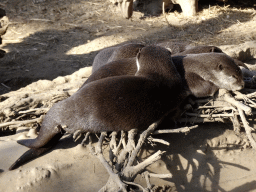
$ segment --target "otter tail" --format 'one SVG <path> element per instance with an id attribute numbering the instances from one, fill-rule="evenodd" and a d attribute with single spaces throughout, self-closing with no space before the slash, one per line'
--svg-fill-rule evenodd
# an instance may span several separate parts
<path id="1" fill-rule="evenodd" d="M 9 170 L 13 170 L 17 168 L 27 162 L 33 159 L 34 159 L 47 151 L 52 147 L 48 147 L 50 148 L 39 148 L 35 149 L 35 148 L 30 149 L 27 151 L 18 159 L 9 167 Z"/>
<path id="2" fill-rule="evenodd" d="M 46 144 L 48 144 L 49 140 L 53 139 L 52 138 L 46 137 L 44 139 L 40 139 L 38 138 L 39 136 L 38 137 L 34 139 L 30 139 L 18 140 L 17 143 L 18 143 L 29 148 L 39 148 L 45 145 Z"/>
<path id="3" fill-rule="evenodd" d="M 18 140 L 17 143 L 18 143 L 29 148 L 38 148 L 45 147 L 50 141 L 55 140 L 55 136 L 59 141 L 60 137 L 57 135 L 61 134 L 61 137 L 65 132 L 65 130 L 61 127 L 57 127 L 57 129 L 50 129 L 52 130 L 46 129 L 42 126 L 39 133 L 38 137 L 34 139 L 28 139 Z"/>
<path id="4" fill-rule="evenodd" d="M 9 167 L 9 170 L 13 170 L 17 168 L 27 162 L 33 159 L 34 159 L 44 153 L 48 151 L 54 146 L 58 143 L 59 139 L 64 135 L 65 131 L 61 131 L 52 137 L 44 146 L 35 148 L 34 147 L 25 152 L 25 153 Z M 28 145 L 31 146 L 29 147 L 34 146 L 32 141 L 31 140 L 37 140 L 35 139 L 32 139 L 28 140 L 19 140 L 18 143 L 26 146 Z M 31 143 L 32 142 L 32 145 Z"/>

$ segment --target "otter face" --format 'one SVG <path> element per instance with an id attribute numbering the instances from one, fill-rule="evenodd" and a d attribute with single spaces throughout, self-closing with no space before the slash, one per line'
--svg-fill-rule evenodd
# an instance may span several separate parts
<path id="1" fill-rule="evenodd" d="M 242 75 L 242 71 L 240 69 L 236 64 L 230 63 L 225 63 L 224 65 L 222 64 L 218 64 L 217 69 L 214 73 L 214 75 L 217 81 L 215 83 L 218 87 L 232 91 L 236 91 L 240 90 L 244 88 L 244 83 Z"/>

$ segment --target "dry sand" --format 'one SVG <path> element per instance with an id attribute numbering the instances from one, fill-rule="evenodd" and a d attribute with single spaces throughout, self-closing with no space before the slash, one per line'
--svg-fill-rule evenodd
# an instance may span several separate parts
<path id="1" fill-rule="evenodd" d="M 256 183 L 255 178 L 256 174 L 255 151 L 251 149 L 243 149 L 247 144 L 231 130 L 231 125 L 217 124 L 205 124 L 192 131 L 188 135 L 180 134 L 164 136 L 171 144 L 170 148 L 162 145 L 156 147 L 146 146 L 139 156 L 143 159 L 159 149 L 167 151 L 161 160 L 149 167 L 149 171 L 156 173 L 169 173 L 173 174 L 173 178 L 169 179 L 150 179 L 153 184 L 163 187 L 164 185 L 168 186 L 168 191 L 238 191 L 256 191 Z M 67 136 L 60 141 L 56 147 L 48 153 L 36 159 L 13 171 L 8 171 L 8 168 L 27 148 L 16 143 L 17 138 L 23 138 L 27 132 L 22 132 L 12 136 L 2 137 L 0 143 L 0 151 L 1 155 L 0 162 L 1 167 L 0 180 L 1 191 L 25 191 L 29 192 L 64 191 L 97 191 L 107 182 L 108 174 L 97 158 L 90 154 L 88 147 L 83 147 L 79 144 L 80 140 L 75 143 L 71 137 Z M 135 181 L 145 186 L 145 179 L 138 175 Z"/>

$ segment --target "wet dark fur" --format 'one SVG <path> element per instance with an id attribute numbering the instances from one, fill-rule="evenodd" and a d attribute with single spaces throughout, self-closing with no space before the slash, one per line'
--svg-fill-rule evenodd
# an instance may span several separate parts
<path id="1" fill-rule="evenodd" d="M 157 44 L 157 45 L 165 48 L 171 51 L 173 56 L 177 55 L 182 56 L 186 55 L 187 54 L 197 54 L 204 53 L 217 52 L 222 53 L 222 50 L 219 48 L 214 46 L 202 45 L 196 46 L 192 46 L 187 42 L 181 42 L 169 41 L 165 41 L 167 42 L 162 42 Z"/>
<path id="2" fill-rule="evenodd" d="M 218 89 L 222 88 L 235 91 L 235 90 L 239 90 L 243 88 L 244 84 L 241 69 L 237 66 L 232 58 L 223 53 L 203 53 L 201 54 L 191 54 L 184 56 L 176 56 L 172 57 L 174 63 L 181 76 L 184 77 L 185 83 L 187 88 L 191 94 L 197 97 L 203 97 L 212 96 Z M 228 78 L 233 76 L 237 81 L 233 83 L 234 87 L 230 88 L 225 86 L 222 79 L 218 74 L 222 71 Z M 214 76 L 214 70 L 217 74 Z"/>
<path id="3" fill-rule="evenodd" d="M 241 85 L 242 89 L 244 84 L 242 77 L 241 71 L 232 58 L 223 53 L 212 53 L 190 54 L 183 56 L 173 56 L 172 58 L 173 62 L 180 74 L 183 78 L 183 84 L 188 93 L 196 97 L 203 97 L 212 96 L 219 88 L 227 88 L 220 86 L 216 85 L 214 82 L 220 80 L 212 74 L 213 69 L 217 72 L 224 71 L 227 75 L 231 76 L 233 75 L 237 77 L 237 84 Z M 136 73 L 136 62 L 134 57 L 128 60 L 126 59 L 109 63 L 103 66 L 97 71 L 93 73 L 89 79 L 84 83 L 86 84 L 92 80 L 96 80 L 102 78 L 108 77 L 108 75 L 113 76 L 125 75 L 127 74 L 131 75 Z M 219 64 L 221 64 L 223 68 L 221 69 L 218 68 Z M 154 69 L 155 65 L 151 64 Z M 232 90 L 228 88 L 226 89 Z"/>
<path id="4" fill-rule="evenodd" d="M 93 73 L 91 75 L 85 82 L 81 87 L 80 89 L 86 84 L 93 81 L 109 77 L 125 75 L 133 75 L 135 74 L 137 70 L 136 61 L 136 57 L 132 57 L 134 58 L 128 58 L 110 62 L 105 65 L 103 65 L 100 69 Z"/>
<path id="5" fill-rule="evenodd" d="M 149 125 L 158 120 L 166 113 L 176 109 L 178 105 L 181 101 L 179 100 L 182 89 L 182 80 L 171 60 L 171 53 L 162 47 L 151 46 L 142 49 L 139 55 L 140 70 L 138 72 L 137 76 L 119 76 L 103 78 L 86 84 L 73 95 L 66 99 L 57 103 L 49 110 L 44 119 L 37 139 L 19 140 L 18 143 L 26 146 L 32 149 L 22 155 L 9 169 L 12 170 L 30 159 L 38 156 L 42 153 L 48 150 L 52 143 L 56 144 L 62 135 L 62 131 L 61 127 L 66 127 L 65 130 L 69 133 L 73 133 L 78 130 L 94 132 L 109 131 L 129 130 L 133 128 L 137 128 L 142 130 L 146 129 Z M 148 60 L 143 61 L 144 57 L 148 58 L 154 65 L 158 66 L 153 71 L 145 65 L 148 65 Z M 171 77 L 174 81 L 169 81 Z M 145 73 L 142 72 L 145 68 Z"/>
<path id="6" fill-rule="evenodd" d="M 118 60 L 128 58 L 136 57 L 136 56 L 140 49 L 144 47 L 145 46 L 141 44 L 131 43 L 132 44 L 127 44 L 119 46 L 106 48 L 102 50 L 96 55 L 94 60 L 93 65 L 92 73 L 94 72 L 102 66 L 107 63 Z"/>
<path id="7" fill-rule="evenodd" d="M 97 54 L 94 60 L 92 67 L 92 74 L 96 71 L 101 67 L 113 61 L 121 60 L 122 59 L 135 57 L 139 51 L 145 45 L 139 44 L 127 44 L 121 46 L 105 48 Z M 206 53 L 215 52 L 222 53 L 222 51 L 220 48 L 213 46 L 208 46 L 204 45 L 200 46 L 192 46 L 190 45 L 186 42 L 176 42 L 169 41 L 165 42 L 159 43 L 157 45 L 165 48 L 172 52 L 172 56 L 184 56 L 188 54 L 195 54 Z M 242 63 L 237 60 L 237 64 L 240 66 L 247 67 Z"/>

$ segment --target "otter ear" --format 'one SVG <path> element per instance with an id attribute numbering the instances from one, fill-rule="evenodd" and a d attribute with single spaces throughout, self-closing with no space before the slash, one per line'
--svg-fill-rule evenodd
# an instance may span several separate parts
<path id="1" fill-rule="evenodd" d="M 221 64 L 218 65 L 218 70 L 222 71 L 223 69 L 223 65 Z"/>

